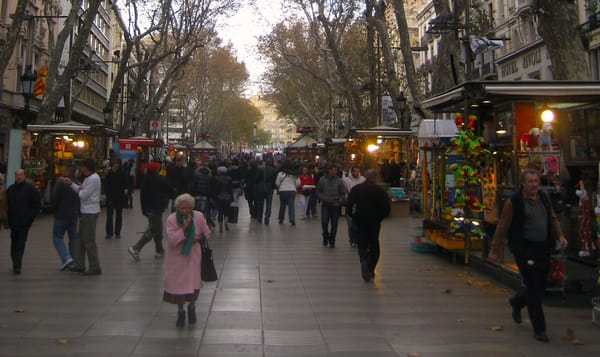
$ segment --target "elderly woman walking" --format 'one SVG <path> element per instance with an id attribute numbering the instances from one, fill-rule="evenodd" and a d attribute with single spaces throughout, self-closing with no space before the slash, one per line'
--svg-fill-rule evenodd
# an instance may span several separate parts
<path id="1" fill-rule="evenodd" d="M 180 328 L 184 327 L 186 316 L 184 305 L 187 301 L 188 324 L 196 323 L 195 303 L 198 297 L 201 284 L 201 248 L 199 243 L 202 236 L 207 237 L 211 234 L 202 212 L 193 210 L 195 200 L 190 194 L 182 194 L 175 199 L 174 205 L 176 210 L 168 216 L 166 223 L 166 230 L 167 234 L 164 267 L 164 286 L 163 301 L 179 305 L 176 326 Z"/>

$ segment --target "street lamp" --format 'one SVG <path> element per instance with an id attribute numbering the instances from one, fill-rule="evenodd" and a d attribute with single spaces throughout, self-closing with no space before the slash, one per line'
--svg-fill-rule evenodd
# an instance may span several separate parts
<path id="1" fill-rule="evenodd" d="M 112 128 L 113 124 L 113 112 L 112 108 L 106 107 L 103 108 L 103 113 L 104 123 L 105 127 Z"/>
<path id="2" fill-rule="evenodd" d="M 30 100 L 33 96 L 34 83 L 36 79 L 36 73 L 32 71 L 32 66 L 28 65 L 25 71 L 21 76 L 22 90 L 22 94 L 24 98 L 25 102 L 24 107 L 24 116 L 23 120 L 21 124 L 21 128 L 25 129 L 29 122 L 29 118 Z M 15 127 L 18 128 L 18 121 L 15 121 Z"/>
<path id="3" fill-rule="evenodd" d="M 403 91 L 400 91 L 400 93 L 397 99 L 398 103 L 398 110 L 400 114 L 400 120 L 401 128 L 404 129 L 408 128 L 411 125 L 405 126 L 405 113 L 407 108 L 406 106 L 407 100 L 403 93 Z"/>

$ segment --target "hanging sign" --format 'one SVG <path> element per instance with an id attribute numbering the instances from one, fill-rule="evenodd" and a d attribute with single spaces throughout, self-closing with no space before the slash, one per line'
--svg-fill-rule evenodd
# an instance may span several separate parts
<path id="1" fill-rule="evenodd" d="M 161 129 L 161 125 L 159 120 L 150 120 L 150 124 L 149 122 L 150 127 L 149 130 L 155 132 L 160 131 Z"/>

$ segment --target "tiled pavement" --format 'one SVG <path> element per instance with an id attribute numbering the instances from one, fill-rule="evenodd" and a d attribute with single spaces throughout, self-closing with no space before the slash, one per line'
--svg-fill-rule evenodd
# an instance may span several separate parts
<path id="1" fill-rule="evenodd" d="M 211 239 L 220 280 L 203 286 L 197 308 L 199 319 L 197 326 L 175 329 L 176 307 L 162 302 L 162 261 L 154 258 L 152 242 L 141 252 L 141 262 L 134 262 L 125 250 L 139 237 L 146 224 L 138 209 L 125 210 L 125 226 L 120 240 L 104 240 L 104 214 L 99 218 L 97 233 L 103 272 L 102 276 L 87 276 L 57 271 L 59 262 L 51 242 L 52 217 L 46 214 L 37 220 L 30 233 L 22 274 L 15 277 L 10 271 L 9 238 L 7 230 L 0 231 L 0 348 L 1 356 L 381 356 L 600 356 L 600 328 L 591 324 L 589 303 L 576 307 L 563 305 L 557 297 L 548 297 L 546 311 L 551 341 L 546 344 L 535 341 L 525 312 L 523 326 L 515 325 L 511 319 L 507 299 L 511 291 L 478 272 L 440 256 L 414 253 L 408 247 L 419 220 L 393 217 L 385 221 L 381 232 L 382 256 L 374 283 L 362 282 L 356 251 L 347 245 L 345 221 L 340 220 L 337 249 L 322 248 L 319 220 L 298 221 L 294 228 L 290 224 L 263 226 L 249 220 L 246 206 L 242 205 L 239 223 L 228 232 L 214 233 Z M 566 328 L 571 328 L 583 345 L 574 344 L 566 338 Z"/>

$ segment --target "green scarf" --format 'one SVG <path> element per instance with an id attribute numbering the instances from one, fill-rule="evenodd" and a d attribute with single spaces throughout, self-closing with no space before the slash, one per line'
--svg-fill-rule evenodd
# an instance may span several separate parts
<path id="1" fill-rule="evenodd" d="M 192 221 L 184 232 L 185 238 L 181 251 L 181 254 L 185 255 L 189 255 L 190 252 L 194 243 L 195 235 L 195 225 L 193 219 L 193 211 L 192 214 Z M 177 211 L 176 212 L 176 217 L 178 225 L 181 226 L 183 225 L 184 215 Z"/>

